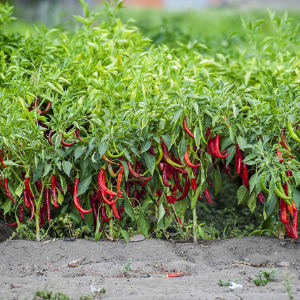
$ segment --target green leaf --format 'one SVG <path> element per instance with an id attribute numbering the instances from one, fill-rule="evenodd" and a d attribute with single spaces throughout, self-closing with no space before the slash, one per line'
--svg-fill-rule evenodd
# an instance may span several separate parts
<path id="1" fill-rule="evenodd" d="M 174 205 L 174 207 L 175 211 L 178 216 L 184 216 L 186 211 L 188 207 L 188 200 L 189 199 L 185 198 L 184 199 L 180 201 L 176 201 Z"/>
<path id="2" fill-rule="evenodd" d="M 295 204 L 295 205 L 299 210 L 300 202 L 300 193 L 297 189 L 293 188 L 292 189 L 292 194 L 293 200 Z"/>
<path id="3" fill-rule="evenodd" d="M 149 149 L 151 146 L 151 141 L 149 140 L 145 141 L 144 141 L 141 146 L 141 153 L 145 152 L 145 151 L 149 150 Z"/>
<path id="4" fill-rule="evenodd" d="M 135 221 L 134 210 L 133 210 L 131 202 L 126 193 L 124 193 L 124 210 L 129 217 L 130 217 L 132 221 Z"/>
<path id="5" fill-rule="evenodd" d="M 37 180 L 42 177 L 43 172 L 44 164 L 40 164 L 34 169 L 33 176 L 33 183 Z"/>
<path id="6" fill-rule="evenodd" d="M 187 143 L 185 139 L 183 138 L 182 138 L 179 145 L 179 153 L 178 153 L 181 160 L 182 161 L 183 161 L 185 153 L 186 153 L 187 149 Z"/>
<path id="7" fill-rule="evenodd" d="M 72 168 L 72 163 L 68 161 L 63 161 L 62 164 L 63 169 L 66 174 L 70 177 L 70 173 Z"/>
<path id="8" fill-rule="evenodd" d="M 87 148 L 83 145 L 79 145 L 75 148 L 74 155 L 74 160 L 76 160 L 85 152 L 83 151 Z"/>
<path id="9" fill-rule="evenodd" d="M 248 199 L 249 195 L 249 192 L 245 186 L 246 185 L 241 185 L 237 191 L 237 193 L 238 205 L 242 204 L 244 202 Z"/>
<path id="10" fill-rule="evenodd" d="M 172 143 L 172 142 L 171 138 L 169 134 L 166 134 L 162 135 L 162 137 L 168 149 L 169 150 L 170 150 Z"/>
<path id="11" fill-rule="evenodd" d="M 194 109 L 196 113 L 196 115 L 199 115 L 199 107 L 197 103 L 195 101 L 193 104 Z"/>
<path id="12" fill-rule="evenodd" d="M 124 161 L 120 161 L 123 167 L 125 178 L 127 182 L 129 174 L 129 169 L 127 163 Z"/>
<path id="13" fill-rule="evenodd" d="M 139 218 L 138 222 L 140 229 L 143 235 L 144 234 L 148 239 L 148 232 L 150 228 L 150 223 L 148 219 L 146 217 L 142 209 L 141 205 L 139 205 Z"/>
<path id="14" fill-rule="evenodd" d="M 237 142 L 240 148 L 243 149 L 246 147 L 247 147 L 247 140 L 243 137 L 239 136 L 238 138 L 237 136 Z"/>
<path id="15" fill-rule="evenodd" d="M 243 159 L 243 162 L 247 162 L 253 159 L 254 158 L 255 158 L 259 155 L 255 153 L 252 153 L 248 155 Z"/>
<path id="16" fill-rule="evenodd" d="M 153 175 L 155 168 L 155 157 L 149 153 L 146 153 L 146 152 L 142 154 L 142 157 L 145 161 L 146 165 L 149 170 L 151 174 L 152 175 Z"/>
<path id="17" fill-rule="evenodd" d="M 256 200 L 257 200 L 255 192 L 252 192 L 249 197 L 247 201 L 247 204 L 251 212 L 252 213 L 253 213 L 256 207 Z"/>
<path id="18" fill-rule="evenodd" d="M 273 212 L 276 206 L 277 201 L 275 193 L 272 193 L 267 199 L 264 206 L 265 211 L 266 215 L 266 218 L 268 218 Z"/>
<path id="19" fill-rule="evenodd" d="M 202 185 L 198 185 L 194 193 L 194 194 L 191 198 L 191 209 L 193 209 L 194 208 L 196 204 L 200 193 L 201 193 Z"/>
<path id="20" fill-rule="evenodd" d="M 24 188 L 24 186 L 21 182 L 15 191 L 15 193 L 19 198 L 21 196 Z"/>
<path id="21" fill-rule="evenodd" d="M 197 148 L 198 148 L 200 144 L 201 134 L 199 127 L 196 126 L 194 129 L 194 133 L 195 141 Z"/>
<path id="22" fill-rule="evenodd" d="M 45 169 L 44 167 L 44 172 L 42 177 L 44 177 L 52 170 L 52 166 L 49 164 L 50 165 L 46 165 Z"/>
<path id="23" fill-rule="evenodd" d="M 10 199 L 8 199 L 4 202 L 3 207 L 4 211 L 3 214 L 5 215 L 10 211 L 12 204 L 12 200 Z"/>
<path id="24" fill-rule="evenodd" d="M 61 186 L 64 193 L 65 195 L 67 190 L 67 185 L 66 180 L 63 176 L 59 175 Z"/>
<path id="25" fill-rule="evenodd" d="M 216 196 L 219 191 L 222 183 L 221 175 L 219 170 L 214 169 L 213 168 L 211 177 L 212 179 L 214 184 L 215 190 L 215 194 Z"/>
<path id="26" fill-rule="evenodd" d="M 64 152 L 62 149 L 55 149 L 55 150 L 61 158 L 65 158 L 66 156 L 65 150 Z"/>
<path id="27" fill-rule="evenodd" d="M 236 146 L 234 145 L 228 149 L 228 153 L 230 153 L 226 158 L 226 165 L 228 165 L 232 160 L 233 159 L 236 152 Z"/>
<path id="28" fill-rule="evenodd" d="M 68 214 L 70 218 L 74 220 L 75 222 L 80 223 L 80 221 L 77 216 L 72 213 L 70 213 Z"/>
<path id="29" fill-rule="evenodd" d="M 127 231 L 120 228 L 120 231 L 123 237 L 127 244 L 129 243 L 129 235 Z"/>
<path id="30" fill-rule="evenodd" d="M 58 204 L 62 204 L 64 200 L 64 197 L 62 193 L 57 189 L 57 200 Z"/>
<path id="31" fill-rule="evenodd" d="M 176 122 L 181 116 L 183 111 L 183 109 L 181 109 L 177 110 L 173 115 L 173 117 L 171 123 L 171 124 Z"/>
<path id="32" fill-rule="evenodd" d="M 103 154 L 105 154 L 106 150 L 107 152 L 108 144 L 105 142 L 100 142 L 98 145 L 98 151 L 101 158 L 102 158 Z"/>
<path id="33" fill-rule="evenodd" d="M 78 189 L 77 196 L 84 194 L 88 189 L 91 183 L 92 177 L 93 176 L 88 176 L 86 177 L 82 180 L 80 182 L 78 186 Z"/>
<path id="34" fill-rule="evenodd" d="M 249 183 L 250 192 L 252 192 L 252 191 L 256 185 L 258 182 L 259 184 L 259 177 L 257 172 L 255 172 L 255 174 L 250 178 Z"/>
<path id="35" fill-rule="evenodd" d="M 161 202 L 158 209 L 159 214 L 158 215 L 157 229 L 160 230 L 164 227 L 164 220 L 165 210 L 163 206 L 162 201 Z"/>

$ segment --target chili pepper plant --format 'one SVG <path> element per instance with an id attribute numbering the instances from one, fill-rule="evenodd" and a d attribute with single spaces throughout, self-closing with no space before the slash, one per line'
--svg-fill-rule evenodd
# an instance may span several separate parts
<path id="1" fill-rule="evenodd" d="M 207 201 L 214 210 L 211 193 L 218 193 L 221 186 L 221 171 L 230 177 L 240 176 L 242 184 L 237 191 L 238 205 L 246 201 L 252 213 L 258 205 L 266 221 L 276 214 L 288 236 L 298 238 L 297 229 L 298 211 L 300 202 L 299 111 L 300 107 L 298 37 L 299 24 L 284 14 L 280 19 L 270 12 L 270 19 L 253 22 L 242 22 L 246 42 L 233 46 L 225 55 L 196 41 L 171 48 L 163 44 L 155 46 L 130 23 L 122 24 L 115 14 L 122 6 L 122 0 L 113 6 L 106 5 L 104 12 L 109 18 L 102 19 L 101 14 L 91 11 L 84 1 L 80 0 L 84 16 L 74 16 L 79 25 L 72 31 L 42 26 L 33 34 L 8 33 L 5 28 L 7 23 L 14 21 L 12 6 L 0 4 L 0 37 L 1 41 L 0 60 L 0 139 L 1 183 L 0 205 L 9 226 L 18 226 L 25 220 L 35 223 L 36 239 L 40 240 L 40 229 L 50 224 L 60 215 L 67 213 L 86 222 L 95 232 L 96 239 L 104 230 L 112 240 L 118 231 L 127 241 L 126 224 L 138 225 L 142 233 L 148 236 L 151 216 L 156 216 L 155 230 L 165 229 L 174 222 L 183 227 L 189 221 L 185 217 L 187 211 L 192 211 L 195 242 L 197 238 L 197 207 L 201 201 Z M 266 26 L 273 28 L 274 35 L 265 37 L 264 30 Z"/>

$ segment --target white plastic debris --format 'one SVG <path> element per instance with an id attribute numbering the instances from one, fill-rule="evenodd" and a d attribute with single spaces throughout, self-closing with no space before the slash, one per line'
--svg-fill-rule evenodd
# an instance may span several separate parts
<path id="1" fill-rule="evenodd" d="M 93 282 L 90 286 L 91 287 L 91 291 L 92 293 L 99 292 L 100 292 L 101 288 L 98 289 L 94 287 L 95 282 L 94 284 Z"/>
<path id="2" fill-rule="evenodd" d="M 238 284 L 234 282 L 231 282 L 231 286 L 228 287 L 232 290 L 234 290 L 236 288 L 242 288 L 242 285 Z"/>

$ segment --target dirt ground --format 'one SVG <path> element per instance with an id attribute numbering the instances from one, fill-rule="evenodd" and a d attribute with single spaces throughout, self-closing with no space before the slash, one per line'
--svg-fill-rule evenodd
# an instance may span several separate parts
<path id="1" fill-rule="evenodd" d="M 289 280 L 293 299 L 300 299 L 300 242 L 293 240 L 280 240 L 274 237 L 254 237 L 247 237 L 207 241 L 203 241 L 198 244 L 148 239 L 127 244 L 123 241 L 112 242 L 104 241 L 76 240 L 72 241 L 62 240 L 37 242 L 22 240 L 13 240 L 0 243 L 0 299 L 32 299 L 35 291 L 46 289 L 54 292 L 60 291 L 73 299 L 79 299 L 81 295 L 91 295 L 91 283 L 96 288 L 106 288 L 106 293 L 102 295 L 100 299 L 210 299 L 242 299 L 246 300 L 261 299 L 290 299 L 284 285 L 285 279 L 294 276 Z M 272 266 L 278 268 L 279 277 L 265 286 L 256 286 L 252 280 L 260 270 L 271 270 Z M 232 281 L 236 281 L 243 286 L 232 290 L 228 287 L 216 285 L 219 278 L 225 283 L 231 277 Z M 183 276 L 175 278 L 165 277 L 169 272 L 183 272 Z M 123 272 L 125 265 L 131 266 L 131 271 Z"/>

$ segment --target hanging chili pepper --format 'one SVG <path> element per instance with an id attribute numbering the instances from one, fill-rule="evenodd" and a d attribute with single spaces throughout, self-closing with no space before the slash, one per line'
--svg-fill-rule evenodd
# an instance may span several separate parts
<path id="1" fill-rule="evenodd" d="M 30 186 L 30 181 L 29 177 L 25 177 L 24 181 L 25 187 L 29 195 L 29 197 L 34 198 L 34 197 L 31 191 Z M 27 209 L 29 207 L 29 203 L 28 206 L 25 205 Z"/>
<path id="2" fill-rule="evenodd" d="M 118 174 L 120 170 L 120 168 L 115 174 L 112 167 L 112 165 L 113 164 L 109 163 L 106 165 L 108 166 L 108 170 L 110 174 L 112 177 L 116 177 Z"/>
<path id="3" fill-rule="evenodd" d="M 179 177 L 178 170 L 177 170 L 173 168 L 173 177 L 178 190 L 182 193 L 183 191 L 182 186 L 181 186 Z"/>
<path id="4" fill-rule="evenodd" d="M 287 178 L 288 177 L 294 176 L 293 175 L 291 170 L 288 170 L 286 176 L 287 174 Z"/>
<path id="5" fill-rule="evenodd" d="M 147 185 L 148 181 L 141 182 L 136 180 L 132 181 L 128 181 L 128 182 L 132 182 L 138 185 L 143 187 Z"/>
<path id="6" fill-rule="evenodd" d="M 226 164 L 226 160 L 224 160 L 224 165 L 223 163 L 224 169 L 224 173 L 230 177 L 233 178 L 234 178 L 236 177 L 232 175 L 229 164 L 227 166 Z"/>
<path id="7" fill-rule="evenodd" d="M 279 157 L 280 157 L 280 161 L 282 164 L 283 160 L 283 153 L 280 151 L 279 150 L 278 146 L 276 149 L 276 156 Z M 279 142 L 276 143 L 281 145 L 281 142 L 277 141 Z"/>
<path id="8" fill-rule="evenodd" d="M 42 189 L 42 183 L 40 179 L 39 179 L 35 181 L 35 185 L 39 193 L 41 193 Z"/>
<path id="9" fill-rule="evenodd" d="M 3 153 L 3 145 L 0 150 L 0 161 L 3 168 L 7 168 L 8 167 L 4 164 Z"/>
<path id="10" fill-rule="evenodd" d="M 174 167 L 180 168 L 184 168 L 184 166 L 178 164 L 172 161 L 170 158 L 167 147 L 164 141 L 161 141 L 161 145 L 162 147 L 164 160 L 169 164 L 173 166 Z"/>
<path id="11" fill-rule="evenodd" d="M 8 187 L 8 178 L 4 178 L 4 187 L 6 196 L 13 201 L 14 204 L 16 204 L 16 203 L 11 194 Z"/>
<path id="12" fill-rule="evenodd" d="M 117 178 L 117 190 L 120 195 L 121 195 L 125 194 L 122 192 L 120 187 L 121 187 L 122 178 L 123 174 L 123 166 L 121 163 L 120 167 L 120 171 Z"/>
<path id="13" fill-rule="evenodd" d="M 196 181 L 195 178 L 192 178 L 191 181 L 192 188 L 194 192 L 195 192 L 195 191 L 197 187 Z"/>
<path id="14" fill-rule="evenodd" d="M 119 166 L 119 164 L 112 161 L 108 158 L 104 155 L 106 154 L 103 154 L 102 158 L 104 158 L 102 159 L 109 163 L 114 164 L 118 166 Z"/>
<path id="15" fill-rule="evenodd" d="M 49 111 L 51 104 L 51 102 L 49 102 L 46 107 L 44 111 L 40 112 L 40 115 L 44 115 L 45 114 Z"/>
<path id="16" fill-rule="evenodd" d="M 213 140 L 213 144 L 211 145 L 211 149 L 214 156 L 218 158 L 224 159 L 231 153 L 228 153 L 224 155 L 221 154 L 219 150 L 220 136 L 218 133 Z"/>
<path id="17" fill-rule="evenodd" d="M 123 198 L 121 197 L 123 196 L 110 190 L 106 187 L 105 182 L 105 169 L 102 168 L 99 173 L 98 179 L 98 183 L 101 188 L 101 189 L 104 193 L 114 196 Z"/>
<path id="18" fill-rule="evenodd" d="M 245 186 L 248 190 L 250 190 L 249 186 L 248 173 L 247 168 L 247 164 L 243 162 L 242 163 L 242 169 L 241 171 L 243 176 L 242 179 L 243 177 L 243 182 Z"/>
<path id="19" fill-rule="evenodd" d="M 26 189 L 24 189 L 23 192 L 24 198 L 27 197 L 28 197 L 28 198 L 30 205 L 31 216 L 29 221 L 31 221 L 34 217 L 35 209 L 33 201 L 33 199 L 29 197 Z"/>
<path id="20" fill-rule="evenodd" d="M 190 181 L 188 175 L 186 175 L 186 181 L 184 190 L 181 196 L 177 199 L 175 200 L 178 201 L 183 200 L 188 194 L 190 187 Z"/>
<path id="21" fill-rule="evenodd" d="M 204 196 L 209 203 L 213 205 L 213 201 L 212 201 L 210 193 L 208 189 L 208 188 L 207 186 L 203 193 Z"/>
<path id="22" fill-rule="evenodd" d="M 55 185 L 58 190 L 63 194 L 64 194 L 63 190 L 57 178 L 57 176 L 55 176 Z M 66 194 L 69 190 L 71 190 L 72 186 L 71 183 L 67 188 Z"/>
<path id="23" fill-rule="evenodd" d="M 201 164 L 197 164 L 197 165 L 192 164 L 189 158 L 189 145 L 187 145 L 187 150 L 184 156 L 184 160 L 188 166 L 193 168 L 197 168 L 201 166 Z"/>
<path id="24" fill-rule="evenodd" d="M 140 168 L 141 162 L 140 161 L 136 161 L 135 172 L 138 174 L 142 173 L 140 172 Z"/>
<path id="25" fill-rule="evenodd" d="M 188 135 L 194 139 L 194 135 L 190 130 L 187 125 L 187 119 L 188 118 L 184 117 L 183 122 L 183 127 L 185 131 Z"/>
<path id="26" fill-rule="evenodd" d="M 278 185 L 277 187 L 277 182 L 275 183 L 275 187 L 274 189 L 275 193 L 278 197 L 283 199 L 288 205 L 291 205 L 290 201 L 291 197 L 285 195 L 285 193 L 281 185 Z"/>
<path id="27" fill-rule="evenodd" d="M 23 204 L 20 204 L 19 207 L 19 223 L 22 223 L 24 219 L 24 209 Z M 15 223 L 13 223 L 11 224 L 7 223 L 5 224 L 11 227 L 17 227 L 18 225 L 18 224 L 16 221 Z"/>
<path id="28" fill-rule="evenodd" d="M 242 165 L 242 152 L 238 144 L 239 143 L 236 143 L 236 147 L 235 160 L 235 165 L 237 172 L 237 174 L 240 174 Z"/>
<path id="29" fill-rule="evenodd" d="M 69 147 L 75 144 L 77 142 L 75 141 L 74 141 L 70 143 L 68 143 L 64 142 L 63 138 L 63 134 L 61 132 L 61 144 L 66 147 Z"/>
<path id="30" fill-rule="evenodd" d="M 54 174 L 53 174 L 51 178 L 51 185 L 52 189 L 51 189 L 53 201 L 53 206 L 57 208 L 60 206 L 57 203 L 56 188 L 56 178 Z"/>
<path id="31" fill-rule="evenodd" d="M 126 191 L 126 195 L 130 198 L 131 194 L 131 184 L 128 182 L 126 182 L 125 187 Z"/>
<path id="32" fill-rule="evenodd" d="M 80 141 L 83 141 L 82 136 L 81 138 L 80 133 L 78 127 L 74 132 L 74 136 L 75 138 L 79 138 Z"/>
<path id="33" fill-rule="evenodd" d="M 265 203 L 265 197 L 262 192 L 261 190 L 261 192 L 257 194 L 257 197 L 259 201 L 263 204 Z"/>
<path id="34" fill-rule="evenodd" d="M 132 202 L 132 207 L 134 208 L 138 205 L 137 201 L 138 195 L 138 190 L 136 186 L 133 194 L 133 198 L 134 198 Z"/>
<path id="35" fill-rule="evenodd" d="M 167 180 L 167 176 L 168 164 L 165 163 L 163 167 L 162 176 L 162 180 L 164 185 L 168 187 L 171 187 L 171 183 L 170 185 Z"/>
<path id="36" fill-rule="evenodd" d="M 116 219 L 121 219 L 121 218 L 118 212 L 117 208 L 115 204 L 114 203 L 111 207 L 113 212 L 113 216 L 114 215 Z"/>
<path id="37" fill-rule="evenodd" d="M 294 213 L 292 224 L 292 230 L 294 238 L 298 239 L 297 227 L 298 223 L 298 209 L 296 209 L 295 208 Z"/>
<path id="38" fill-rule="evenodd" d="M 88 210 L 83 209 L 80 204 L 78 198 L 77 194 L 78 192 L 78 186 L 80 182 L 80 180 L 78 176 L 77 178 L 78 174 L 75 179 L 73 194 L 73 201 L 75 205 L 75 206 L 78 210 L 79 212 L 86 213 L 90 213 L 92 210 L 92 208 Z"/>
<path id="39" fill-rule="evenodd" d="M 49 134 L 48 135 L 48 141 L 50 145 L 55 145 L 55 144 L 54 141 L 53 143 L 51 139 L 53 132 L 51 127 Z"/>
<path id="40" fill-rule="evenodd" d="M 106 213 L 106 209 L 104 205 L 103 204 L 100 208 L 101 218 L 102 221 L 103 219 L 103 222 L 107 222 L 111 220 L 112 218 L 113 217 L 108 217 Z"/>
<path id="41" fill-rule="evenodd" d="M 283 199 L 279 198 L 279 202 L 280 214 L 280 220 L 284 223 L 289 223 L 288 217 L 287 214 L 287 206 L 286 202 Z"/>
<path id="42" fill-rule="evenodd" d="M 287 150 L 291 153 L 291 150 L 286 140 L 286 129 L 284 126 L 281 130 L 281 144 L 283 148 Z"/>
<path id="43" fill-rule="evenodd" d="M 28 193 L 26 189 L 23 189 L 23 192 L 24 204 L 26 208 L 29 208 L 29 199 L 27 198 L 31 198 Z"/>
<path id="44" fill-rule="evenodd" d="M 154 156 L 156 154 L 154 150 L 152 143 L 149 149 L 149 153 Z"/>
<path id="45" fill-rule="evenodd" d="M 45 190 L 45 200 L 44 204 L 45 202 L 46 212 L 47 210 L 48 223 L 50 223 L 51 217 L 51 213 L 50 198 L 50 190 L 51 189 L 47 188 Z"/>
<path id="46" fill-rule="evenodd" d="M 295 238 L 295 237 L 292 230 L 291 231 L 290 223 L 288 222 L 286 223 L 284 223 L 285 228 L 287 233 L 290 238 Z"/>
<path id="47" fill-rule="evenodd" d="M 140 180 L 147 181 L 151 179 L 152 177 L 153 176 L 147 177 L 140 176 L 140 174 L 136 173 L 132 168 L 131 164 L 128 160 L 127 164 L 129 169 L 129 173 L 134 177 L 139 179 Z"/>
<path id="48" fill-rule="evenodd" d="M 213 182 L 211 182 L 208 178 L 207 176 L 207 181 L 208 185 L 213 186 L 214 186 Z"/>
<path id="49" fill-rule="evenodd" d="M 116 203 L 117 201 L 117 197 L 116 199 L 111 201 L 107 199 L 106 194 L 103 190 L 104 189 L 100 188 L 100 192 L 103 200 L 104 202 L 111 206 L 112 205 Z"/>

